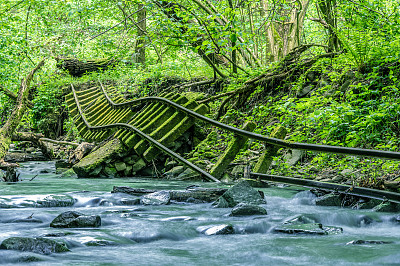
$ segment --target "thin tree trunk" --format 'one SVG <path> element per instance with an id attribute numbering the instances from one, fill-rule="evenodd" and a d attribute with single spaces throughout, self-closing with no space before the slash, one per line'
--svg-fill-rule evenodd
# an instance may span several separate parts
<path id="1" fill-rule="evenodd" d="M 135 50 L 135 62 L 145 66 L 145 62 L 146 58 L 145 49 L 146 41 L 145 43 L 146 29 L 146 10 L 143 4 L 139 4 L 138 6 L 138 10 L 142 10 L 137 13 L 137 29 L 138 27 L 137 34 L 137 40 Z"/>
<path id="2" fill-rule="evenodd" d="M 16 104 L 10 116 L 3 127 L 0 130 L 0 164 L 3 163 L 4 157 L 9 148 L 10 142 L 11 144 L 11 139 L 27 109 L 27 101 L 30 91 L 30 84 L 36 71 L 40 69 L 44 64 L 44 60 L 42 60 L 22 81 L 18 92 L 18 96 Z"/>

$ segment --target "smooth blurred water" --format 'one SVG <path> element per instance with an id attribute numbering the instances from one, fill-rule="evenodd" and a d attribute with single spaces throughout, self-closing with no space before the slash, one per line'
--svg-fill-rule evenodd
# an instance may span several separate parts
<path id="1" fill-rule="evenodd" d="M 47 255 L 41 255 L 20 251 L 0 250 L 0 264 L 21 264 L 24 257 L 33 255 L 43 261 L 29 263 L 29 265 L 220 265 L 400 265 L 400 224 L 393 220 L 400 214 L 392 213 L 376 213 L 369 210 L 355 210 L 315 206 L 313 195 L 299 187 L 271 188 L 262 189 L 266 196 L 267 204 L 263 206 L 268 210 L 268 216 L 228 217 L 229 209 L 217 209 L 208 204 L 197 204 L 175 203 L 163 206 L 123 205 L 126 200 L 138 198 L 121 193 L 111 194 L 112 186 L 129 186 L 139 188 L 168 189 L 183 189 L 189 185 L 195 184 L 205 187 L 216 187 L 214 183 L 200 183 L 131 178 L 117 179 L 87 179 L 61 178 L 55 174 L 54 162 L 31 162 L 24 164 L 20 171 L 22 181 L 14 184 L 0 183 L 0 202 L 6 202 L 10 208 L 0 208 L 0 242 L 9 237 L 15 236 L 34 237 L 44 236 L 65 241 L 72 252 Z M 299 214 L 303 214 L 324 225 L 341 226 L 344 234 L 322 236 L 273 234 L 272 228 Z M 69 229 L 58 229 L 49 227 L 50 222 L 59 214 L 69 210 L 78 211 L 88 215 L 101 215 L 103 225 L 99 228 Z M 34 208 L 32 203 L 54 194 L 71 196 L 77 201 L 73 207 Z M 207 236 L 199 233 L 196 229 L 201 226 L 227 224 L 233 224 L 236 234 L 228 235 Z M 389 241 L 394 243 L 379 245 L 345 245 L 350 241 L 359 239 Z M 29 216 L 35 218 L 29 222 L 18 220 Z M 94 243 L 98 246 L 87 246 Z"/>

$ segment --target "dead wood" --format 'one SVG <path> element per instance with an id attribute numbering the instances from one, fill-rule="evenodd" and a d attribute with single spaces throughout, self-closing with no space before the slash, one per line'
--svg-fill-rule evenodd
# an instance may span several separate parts
<path id="1" fill-rule="evenodd" d="M 67 70 L 71 76 L 80 77 L 87 73 L 100 71 L 116 65 L 120 61 L 112 58 L 110 59 L 102 58 L 104 59 L 84 60 L 80 60 L 72 58 L 66 58 L 56 57 L 57 63 L 57 68 Z"/>
<path id="2" fill-rule="evenodd" d="M 276 67 L 269 71 L 251 79 L 245 82 L 243 86 L 236 90 L 213 96 L 198 102 L 201 103 L 205 103 L 229 96 L 229 100 L 234 96 L 238 96 L 234 105 L 237 108 L 244 105 L 248 98 L 254 91 L 258 87 L 264 87 L 264 91 L 270 91 L 283 85 L 292 82 L 302 74 L 321 58 L 332 58 L 340 53 L 328 53 L 316 56 L 310 59 L 300 60 L 300 55 L 311 47 L 320 45 L 309 44 L 307 45 L 303 45 L 296 48 L 285 57 Z M 222 116 L 220 112 L 218 116 Z M 225 105 L 228 102 L 224 102 Z"/>
<path id="3" fill-rule="evenodd" d="M 91 143 L 84 142 L 78 145 L 72 155 L 69 158 L 69 163 L 74 164 L 78 163 L 81 159 L 92 151 L 95 146 L 95 145 Z"/>

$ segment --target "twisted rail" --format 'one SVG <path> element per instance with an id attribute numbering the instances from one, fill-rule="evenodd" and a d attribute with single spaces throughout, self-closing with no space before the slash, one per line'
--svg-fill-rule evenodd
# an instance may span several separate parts
<path id="1" fill-rule="evenodd" d="M 294 149 L 309 150 L 311 151 L 337 153 L 351 155 L 366 156 L 397 160 L 400 159 L 400 152 L 395 152 L 374 150 L 323 145 L 290 142 L 274 138 L 266 137 L 262 135 L 236 128 L 227 125 L 206 117 L 179 105 L 167 99 L 160 97 L 147 97 L 121 103 L 115 103 L 108 95 L 102 83 L 99 81 L 101 86 L 101 90 L 105 97 L 109 105 L 113 109 L 130 107 L 133 105 L 138 105 L 146 102 L 153 101 L 165 103 L 180 110 L 193 117 L 202 120 L 222 129 L 224 129 L 239 135 L 265 142 L 274 145 Z M 294 178 L 270 175 L 258 173 L 250 173 L 250 176 L 261 179 L 276 182 L 287 183 L 301 186 L 323 188 L 330 190 L 339 191 L 349 194 L 360 195 L 370 198 L 386 199 L 395 202 L 400 203 L 400 194 L 391 192 L 359 187 L 354 187 L 342 185 Z M 91 126 L 86 119 L 80 105 L 73 85 L 71 84 L 74 99 L 77 105 L 78 111 L 83 121 L 88 128 L 92 130 L 105 130 L 111 128 L 125 128 L 133 131 L 148 141 L 161 150 L 168 154 L 197 172 L 206 179 L 218 182 L 220 181 L 205 171 L 183 158 L 154 139 L 133 126 L 125 123 L 116 123 L 99 126 Z"/>
<path id="2" fill-rule="evenodd" d="M 71 83 L 71 87 L 74 98 L 77 105 L 78 111 L 81 117 L 87 128 L 94 131 L 99 130 L 104 130 L 112 128 L 126 128 L 133 131 L 140 136 L 150 142 L 158 148 L 162 150 L 182 163 L 199 173 L 204 177 L 209 180 L 217 182 L 222 182 L 208 173 L 185 159 L 179 155 L 163 145 L 154 139 L 133 126 L 125 123 L 116 123 L 99 126 L 91 126 L 86 119 L 84 115 L 74 88 Z"/>
<path id="3" fill-rule="evenodd" d="M 325 145 L 292 142 L 274 138 L 267 137 L 256 133 L 250 132 L 230 126 L 201 115 L 169 100 L 161 97 L 149 97 L 118 103 L 113 102 L 105 90 L 102 83 L 99 81 L 101 89 L 107 100 L 111 108 L 123 108 L 127 106 L 137 105 L 149 101 L 154 101 L 163 102 L 180 110 L 193 117 L 204 121 L 219 128 L 227 130 L 241 136 L 265 142 L 272 145 L 293 149 L 332 153 L 351 155 L 363 156 L 380 158 L 396 160 L 400 160 L 400 152 L 383 151 L 379 150 L 355 148 L 344 147 Z"/>

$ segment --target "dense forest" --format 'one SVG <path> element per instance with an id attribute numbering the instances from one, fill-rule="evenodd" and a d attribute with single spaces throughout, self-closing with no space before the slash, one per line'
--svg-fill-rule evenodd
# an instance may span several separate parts
<path id="1" fill-rule="evenodd" d="M 77 87 L 99 81 L 113 87 L 127 99 L 156 96 L 165 91 L 197 93 L 197 99 L 207 104 L 211 111 L 206 116 L 236 127 L 241 127 L 247 121 L 256 122 L 254 132 L 269 136 L 278 126 L 285 127 L 287 141 L 392 151 L 399 151 L 400 105 L 399 101 L 400 35 L 400 5 L 397 1 L 355 0 L 299 0 L 221 1 L 207 0 L 163 1 L 73 1 L 21 0 L 0 2 L 0 126 L 4 126 L 9 118 L 17 101 L 17 95 L 25 80 L 30 90 L 27 107 L 16 130 L 42 133 L 46 138 L 75 142 L 83 141 L 68 110 L 64 96 L 69 93 L 71 83 Z M 281 148 L 276 155 L 270 173 L 312 178 L 376 188 L 399 189 L 398 161 L 324 153 L 296 152 Z M 203 140 L 203 146 L 196 149 L 196 161 L 213 165 L 234 135 L 203 124 L 197 124 L 199 142 Z M 252 164 L 265 148 L 264 143 L 250 140 L 234 159 L 237 164 Z M 43 60 L 44 64 L 27 83 L 24 77 Z M 287 159 L 298 156 L 294 163 Z"/>
<path id="2" fill-rule="evenodd" d="M 17 265 L 195 265 L 400 265 L 400 0 L 59 0 L 0 0 L 0 265 Z"/>

